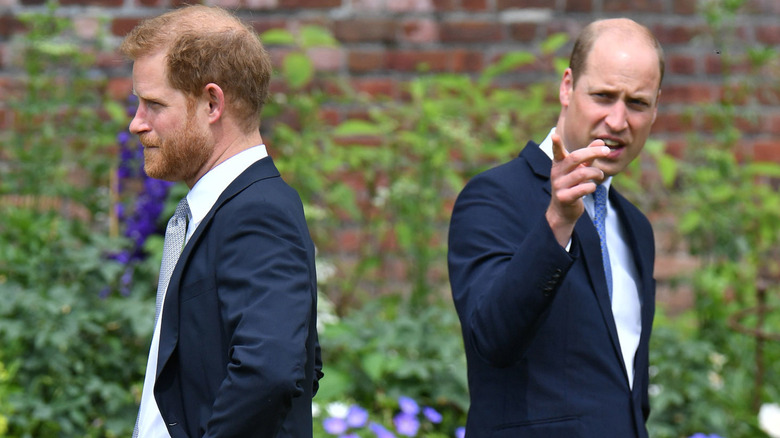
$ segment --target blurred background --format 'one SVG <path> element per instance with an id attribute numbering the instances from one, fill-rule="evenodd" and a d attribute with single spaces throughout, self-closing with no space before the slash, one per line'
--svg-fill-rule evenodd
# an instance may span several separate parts
<path id="1" fill-rule="evenodd" d="M 468 400 L 462 340 L 449 289 L 446 266 L 447 225 L 455 197 L 471 175 L 517 156 L 528 140 L 541 141 L 558 118 L 557 84 L 578 30 L 594 19 L 627 15 L 652 29 L 666 50 L 666 70 L 658 116 L 643 156 L 615 184 L 649 216 L 656 232 L 657 315 L 651 345 L 651 437 L 690 437 L 697 433 L 727 438 L 780 437 L 780 193 L 780 2 L 774 0 L 224 0 L 209 2 L 233 10 L 255 28 L 271 54 L 277 70 L 262 121 L 262 135 L 284 178 L 301 193 L 318 255 L 320 332 L 326 376 L 314 401 L 315 436 L 388 436 L 453 437 L 462 432 Z M 0 437 L 114 437 L 130 435 L 137 410 L 153 321 L 152 312 L 164 224 L 187 187 L 152 180 L 143 173 L 141 145 L 126 130 L 136 104 L 131 94 L 131 65 L 114 51 L 125 34 L 141 20 L 182 4 L 172 0 L 0 0 Z"/>

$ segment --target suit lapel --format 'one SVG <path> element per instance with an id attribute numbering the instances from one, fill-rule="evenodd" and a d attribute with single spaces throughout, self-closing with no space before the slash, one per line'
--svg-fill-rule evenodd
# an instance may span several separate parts
<path id="1" fill-rule="evenodd" d="M 157 377 L 159 378 L 164 367 L 175 349 L 178 342 L 179 326 L 179 299 L 182 277 L 184 270 L 192 256 L 192 252 L 208 227 L 214 216 L 221 206 L 253 183 L 263 179 L 280 176 L 270 156 L 253 163 L 243 172 L 224 190 L 191 237 L 187 243 L 173 271 L 166 295 L 161 326 L 159 353 L 157 365 Z"/>

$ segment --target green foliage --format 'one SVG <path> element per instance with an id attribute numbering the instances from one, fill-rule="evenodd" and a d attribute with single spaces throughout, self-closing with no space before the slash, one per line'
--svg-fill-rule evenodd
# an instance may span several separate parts
<path id="1" fill-rule="evenodd" d="M 67 436 L 106 437 L 129 435 L 135 413 L 141 377 L 151 322 L 142 319 L 143 294 L 119 297 L 107 293 L 119 282 L 124 268 L 108 257 L 128 246 L 126 240 L 109 237 L 111 149 L 121 124 L 126 123 L 122 109 L 103 99 L 100 76 L 93 70 L 95 55 L 101 49 L 99 41 L 82 41 L 75 36 L 70 20 L 56 16 L 56 5 L 50 3 L 48 11 L 19 17 L 30 31 L 10 42 L 20 56 L 24 73 L 18 92 L 8 102 L 14 116 L 11 129 L 0 134 L 6 166 L 0 167 L 0 321 L 0 361 L 13 378 L 0 373 L 0 407 L 4 416 L 0 423 L 3 436 L 41 438 Z"/>
<path id="2" fill-rule="evenodd" d="M 510 53 L 475 78 L 457 74 L 422 75 L 405 83 L 406 100 L 392 101 L 385 97 L 356 94 L 350 87 L 332 78 L 329 83 L 341 87 L 341 97 L 326 93 L 320 82 L 301 83 L 302 78 L 315 78 L 312 68 L 297 60 L 309 48 L 293 35 L 274 29 L 260 38 L 286 44 L 298 40 L 299 47 L 284 58 L 283 67 L 291 57 L 302 71 L 294 75 L 284 66 L 281 73 L 291 91 L 305 88 L 305 93 L 294 92 L 277 96 L 267 107 L 265 118 L 273 121 L 267 141 L 284 156 L 279 162 L 280 170 L 305 200 L 312 236 L 324 254 L 339 254 L 339 236 L 333 229 L 345 229 L 354 234 L 360 243 L 352 263 L 341 263 L 335 256 L 329 260 L 336 266 L 337 274 L 323 286 L 326 294 L 334 299 L 340 312 L 379 292 L 400 291 L 410 300 L 413 308 L 420 307 L 439 292 L 447 293 L 446 264 L 446 232 L 452 201 L 468 179 L 478 172 L 516 155 L 529 139 L 541 139 L 555 122 L 558 108 L 550 103 L 552 85 L 543 83 L 532 85 L 520 90 L 497 87 L 494 80 L 542 56 L 552 58 L 565 40 L 561 35 L 555 35 L 545 44 L 542 55 L 526 52 Z M 338 109 L 347 106 L 364 110 L 364 116 L 343 120 L 334 127 L 324 121 L 321 110 L 328 107 Z M 388 275 L 400 265 L 403 272 L 400 284 Z"/>
<path id="3" fill-rule="evenodd" d="M 702 262 L 688 279 L 697 299 L 686 331 L 662 318 L 653 334 L 653 362 L 658 372 L 654 379 L 661 389 L 655 398 L 651 432 L 658 437 L 675 437 L 698 432 L 717 433 L 731 438 L 764 436 L 755 425 L 760 402 L 777 402 L 780 391 L 779 370 L 780 350 L 776 343 L 764 339 L 780 332 L 780 319 L 774 311 L 780 304 L 780 197 L 776 188 L 780 166 L 770 163 L 757 163 L 740 153 L 743 136 L 740 126 L 757 118 L 750 97 L 778 89 L 780 84 L 768 69 L 779 59 L 777 49 L 764 47 L 746 47 L 735 41 L 735 25 L 745 2 L 741 0 L 719 1 L 702 2 L 703 13 L 709 24 L 709 37 L 719 50 L 723 65 L 724 94 L 720 101 L 697 106 L 690 113 L 694 120 L 714 127 L 708 131 L 691 133 L 684 160 L 676 162 L 661 153 L 654 154 L 668 193 L 673 194 L 670 205 L 678 215 L 678 230 L 689 248 Z M 736 68 L 738 64 L 749 66 L 746 72 Z"/>
<path id="4" fill-rule="evenodd" d="M 389 296 L 371 302 L 347 315 L 335 324 L 327 325 L 320 335 L 324 361 L 327 365 L 327 376 L 322 382 L 317 398 L 319 403 L 350 400 L 389 419 L 397 407 L 396 400 L 401 396 L 411 397 L 426 405 L 434 407 L 444 415 L 444 430 L 454 430 L 456 426 L 465 424 L 465 413 L 468 407 L 466 367 L 458 320 L 453 308 L 440 303 L 412 311 L 399 301 L 398 296 Z"/>

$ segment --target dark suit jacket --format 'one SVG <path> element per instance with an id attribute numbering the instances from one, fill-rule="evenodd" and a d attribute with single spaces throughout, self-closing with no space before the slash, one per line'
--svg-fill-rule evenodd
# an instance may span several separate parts
<path id="1" fill-rule="evenodd" d="M 550 159 L 531 141 L 517 159 L 476 176 L 465 186 L 455 205 L 450 227 L 448 262 L 453 295 L 461 323 L 467 357 L 471 403 L 467 423 L 467 437 L 573 437 L 614 438 L 647 437 L 645 425 L 648 414 L 648 344 L 654 312 L 655 282 L 653 278 L 654 244 L 651 226 L 645 216 L 613 189 L 609 196 L 628 235 L 639 274 L 638 285 L 642 307 L 642 333 L 636 357 L 633 392 L 629 387 L 603 271 L 598 234 L 586 212 L 576 224 L 569 253 L 558 244 L 544 216 L 550 200 Z"/>
<path id="2" fill-rule="evenodd" d="M 321 368 L 316 329 L 316 279 L 313 248 L 298 194 L 282 180 L 271 159 L 267 157 L 253 164 L 226 188 L 186 245 L 172 275 L 164 305 L 156 383 L 154 393 L 163 418 L 172 437 L 312 437 L 311 403 Z"/>

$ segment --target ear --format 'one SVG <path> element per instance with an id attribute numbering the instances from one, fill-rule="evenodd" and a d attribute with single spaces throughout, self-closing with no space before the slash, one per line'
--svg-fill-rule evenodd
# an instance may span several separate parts
<path id="1" fill-rule="evenodd" d="M 571 68 L 567 68 L 564 72 L 560 85 L 559 92 L 559 100 L 561 104 L 564 108 L 568 106 L 570 101 L 571 95 L 573 91 L 573 77 Z"/>
<path id="2" fill-rule="evenodd" d="M 208 109 L 208 113 L 209 123 L 213 123 L 219 120 L 223 115 L 225 108 L 225 98 L 223 90 L 217 84 L 209 83 L 204 87 L 203 94 L 207 101 L 209 106 Z"/>

